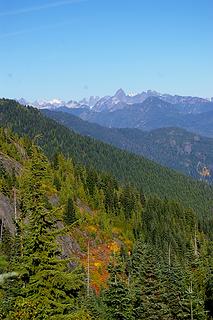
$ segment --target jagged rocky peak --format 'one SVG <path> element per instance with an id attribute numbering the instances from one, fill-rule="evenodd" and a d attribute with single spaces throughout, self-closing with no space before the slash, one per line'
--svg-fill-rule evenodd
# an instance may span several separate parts
<path id="1" fill-rule="evenodd" d="M 123 100 L 123 98 L 126 98 L 126 95 L 123 89 L 120 88 L 119 91 L 118 89 L 114 96 L 115 97 L 119 99 L 119 100 Z"/>
<path id="2" fill-rule="evenodd" d="M 101 98 L 98 96 L 91 96 L 87 99 L 85 98 L 79 101 L 79 104 L 82 105 L 86 105 L 90 107 L 93 107 Z"/>
<path id="3" fill-rule="evenodd" d="M 71 100 L 67 102 L 65 106 L 69 108 L 79 108 L 80 106 L 80 105 L 77 101 Z"/>
<path id="4" fill-rule="evenodd" d="M 200 109 L 203 109 L 203 106 L 207 106 L 213 102 L 213 98 L 209 99 L 199 98 L 200 97 L 185 96 L 166 94 L 162 94 L 156 91 L 152 90 L 143 91 L 140 93 L 132 93 L 126 94 L 124 90 L 120 87 L 113 96 L 105 96 L 101 98 L 98 96 L 90 96 L 87 100 L 87 97 L 79 101 L 73 100 L 66 102 L 60 99 L 46 100 L 38 100 L 32 103 L 29 102 L 23 98 L 16 100 L 23 105 L 31 105 L 37 108 L 42 109 L 56 109 L 67 108 L 71 109 L 76 108 L 80 108 L 84 109 L 86 108 L 91 109 L 96 112 L 112 112 L 118 110 L 123 109 L 129 106 L 137 104 L 142 104 L 149 98 L 156 98 L 160 99 L 165 102 L 174 105 L 179 105 L 182 112 L 200 112 Z M 153 103 L 157 100 L 153 99 Z M 150 104 L 152 100 L 148 100 Z"/>
<path id="5" fill-rule="evenodd" d="M 18 99 L 14 99 L 19 103 L 20 103 L 20 104 L 25 106 L 29 104 L 29 103 L 26 99 L 22 98 Z"/>

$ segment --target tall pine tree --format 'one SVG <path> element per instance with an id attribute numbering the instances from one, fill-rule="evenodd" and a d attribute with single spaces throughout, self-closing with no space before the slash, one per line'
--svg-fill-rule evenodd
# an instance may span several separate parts
<path id="1" fill-rule="evenodd" d="M 24 216 L 22 235 L 23 241 L 23 250 L 14 265 L 19 274 L 19 289 L 13 298 L 14 302 L 13 309 L 9 314 L 7 319 L 20 319 L 24 320 L 41 319 L 86 319 L 84 314 L 78 310 L 78 294 L 83 284 L 82 275 L 75 270 L 69 270 L 68 261 L 60 259 L 60 251 L 55 240 L 57 232 L 53 215 L 53 210 L 50 210 L 47 205 L 46 192 L 48 177 L 48 163 L 46 159 L 36 147 L 32 147 L 32 158 L 28 162 L 27 169 L 24 173 L 21 183 L 21 199 Z"/>

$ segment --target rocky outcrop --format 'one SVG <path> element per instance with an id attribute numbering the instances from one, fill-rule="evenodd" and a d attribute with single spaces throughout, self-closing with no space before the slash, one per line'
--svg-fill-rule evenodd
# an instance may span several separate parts
<path id="1" fill-rule="evenodd" d="M 18 162 L 15 160 L 11 158 L 5 154 L 1 152 L 0 153 L 0 162 L 3 166 L 5 170 L 11 174 L 14 169 L 15 174 L 19 174 L 22 168 L 22 165 Z"/>
<path id="2" fill-rule="evenodd" d="M 4 227 L 6 227 L 10 232 L 13 236 L 15 234 L 14 215 L 14 206 L 8 198 L 4 195 L 0 193 L 0 221 L 1 225 L 3 222 Z"/>

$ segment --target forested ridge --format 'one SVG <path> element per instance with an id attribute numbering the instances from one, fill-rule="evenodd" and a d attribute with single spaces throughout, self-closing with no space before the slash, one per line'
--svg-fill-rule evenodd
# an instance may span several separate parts
<path id="1" fill-rule="evenodd" d="M 120 186 L 117 180 L 112 176 L 78 164 L 58 153 L 49 161 L 38 146 L 26 137 L 20 138 L 9 130 L 0 129 L 0 201 L 11 201 L 15 210 L 10 213 L 6 210 L 0 211 L 1 234 L 0 251 L 0 319 L 74 319 L 121 320 L 152 319 L 201 319 L 205 320 L 213 318 L 213 294 L 212 245 L 208 236 L 198 220 L 198 215 L 190 208 L 173 199 L 161 199 L 155 195 L 146 195 L 128 183 Z M 14 233 L 6 218 L 8 214 L 13 215 Z"/>
<path id="2" fill-rule="evenodd" d="M 211 138 L 203 137 L 195 133 L 189 132 L 183 129 L 174 127 L 172 128 L 162 128 L 146 132 L 139 129 L 131 128 L 127 128 L 123 129 L 119 128 L 109 128 L 103 127 L 95 123 L 90 123 L 81 119 L 74 115 L 66 112 L 47 110 L 42 110 L 42 113 L 80 134 L 92 137 L 120 148 L 143 156 L 167 167 L 172 168 L 178 171 L 193 177 L 194 178 L 204 180 L 209 183 L 213 183 L 213 170 L 212 166 L 213 160 L 213 139 Z M 202 175 L 202 170 L 205 166 L 208 168 L 208 175 Z"/>
<path id="3" fill-rule="evenodd" d="M 75 163 L 80 163 L 100 171 L 108 172 L 116 177 L 119 181 L 126 182 L 134 186 L 146 195 L 155 194 L 163 199 L 165 198 L 176 199 L 186 206 L 194 209 L 200 218 L 199 222 L 205 226 L 206 230 L 211 230 L 211 216 L 213 204 L 213 188 L 200 182 L 193 180 L 157 164 L 142 157 L 131 154 L 95 140 L 88 137 L 83 137 L 66 128 L 52 120 L 45 117 L 37 110 L 30 107 L 26 108 L 11 100 L 2 99 L 0 102 L 0 126 L 11 128 L 15 132 L 22 136 L 26 135 L 32 138 L 37 138 L 38 143 L 49 158 L 53 158 L 54 154 L 61 152 L 66 156 L 71 157 Z"/>

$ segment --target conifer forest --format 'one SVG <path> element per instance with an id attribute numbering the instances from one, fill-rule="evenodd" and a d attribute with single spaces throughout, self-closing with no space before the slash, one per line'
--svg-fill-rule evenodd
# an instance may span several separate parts
<path id="1" fill-rule="evenodd" d="M 213 278 L 212 233 L 213 229 L 212 208 L 213 190 L 211 186 L 174 172 L 150 161 L 76 134 L 46 118 L 34 109 L 27 109 L 10 100 L 2 100 L 0 107 L 1 122 L 0 137 L 0 273 L 0 319 L 98 319 L 102 320 L 165 319 L 213 319 Z M 115 162 L 107 172 L 107 163 L 120 156 L 122 160 L 119 165 Z M 134 168 L 138 166 L 138 175 L 134 176 L 134 170 L 123 171 L 127 163 Z M 183 191 L 184 185 L 190 188 L 190 194 L 184 196 Z M 112 150 L 103 158 L 104 148 Z M 37 120 L 32 127 L 31 119 L 36 117 Z M 94 157 L 89 158 L 92 152 Z M 45 129 L 50 138 L 45 134 Z"/>

